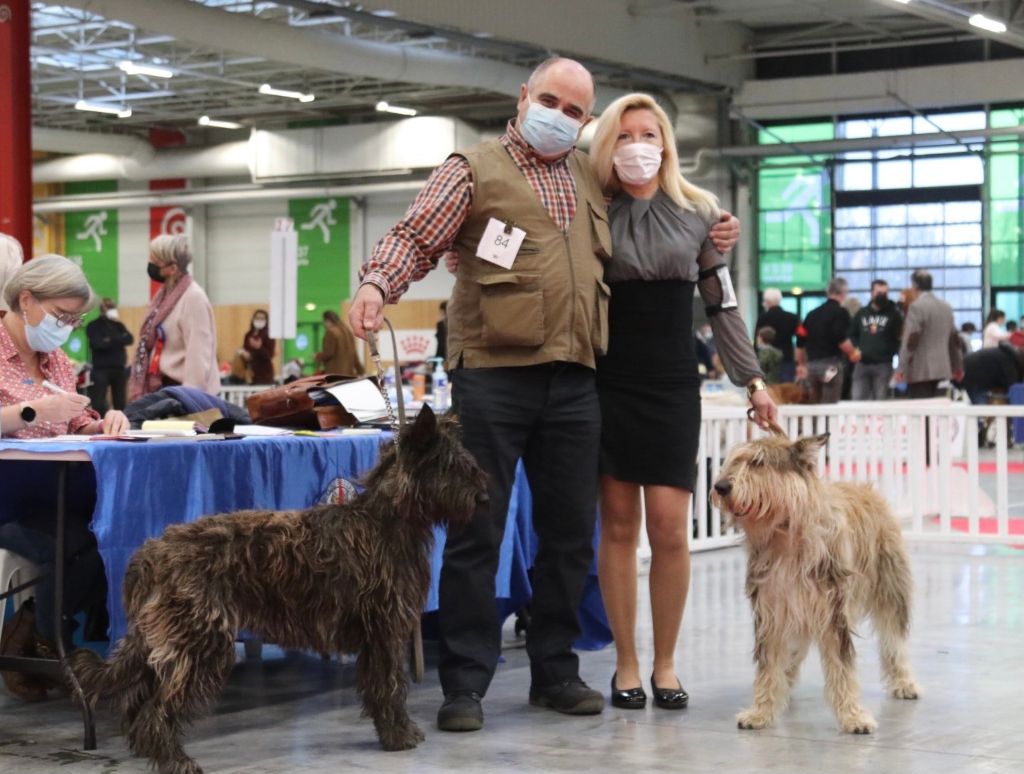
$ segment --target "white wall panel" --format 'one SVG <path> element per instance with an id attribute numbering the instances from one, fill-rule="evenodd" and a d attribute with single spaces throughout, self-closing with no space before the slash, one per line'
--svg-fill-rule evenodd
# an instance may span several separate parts
<path id="1" fill-rule="evenodd" d="M 206 207 L 206 290 L 213 304 L 252 304 L 267 303 L 269 298 L 270 237 L 275 218 L 287 216 L 287 201 L 260 201 L 213 205 Z"/>

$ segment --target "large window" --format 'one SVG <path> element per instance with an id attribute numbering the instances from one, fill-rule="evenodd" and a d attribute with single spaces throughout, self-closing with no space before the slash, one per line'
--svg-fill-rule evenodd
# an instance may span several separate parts
<path id="1" fill-rule="evenodd" d="M 992 143 L 992 151 L 988 164 L 988 194 L 990 202 L 990 214 L 988 235 L 991 247 L 991 283 L 993 287 L 1024 285 L 1024 195 L 1024 158 L 1020 142 L 999 140 Z M 1024 109 L 993 110 L 990 123 L 994 127 L 1008 127 L 1024 125 Z"/>

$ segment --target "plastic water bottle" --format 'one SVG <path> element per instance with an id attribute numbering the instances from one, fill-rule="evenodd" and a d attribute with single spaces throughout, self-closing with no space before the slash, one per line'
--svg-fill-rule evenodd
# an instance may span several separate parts
<path id="1" fill-rule="evenodd" d="M 435 410 L 439 412 L 447 411 L 450 405 L 450 397 L 448 379 L 446 372 L 444 371 L 442 361 L 438 358 L 432 375 L 433 397 L 433 405 Z"/>

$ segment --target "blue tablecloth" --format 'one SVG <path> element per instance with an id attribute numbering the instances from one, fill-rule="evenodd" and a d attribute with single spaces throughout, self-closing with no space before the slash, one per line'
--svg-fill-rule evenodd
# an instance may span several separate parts
<path id="1" fill-rule="evenodd" d="M 37 453 L 84 451 L 89 455 L 93 467 L 83 467 L 71 490 L 96 482 L 96 500 L 92 525 L 107 572 L 112 642 L 124 635 L 126 622 L 121 602 L 121 584 L 130 556 L 146 539 L 160 535 L 168 524 L 193 521 L 203 515 L 255 508 L 298 509 L 315 503 L 335 477 L 357 478 L 370 469 L 378 458 L 381 435 L 320 437 L 296 436 L 264 437 L 219 441 L 167 440 L 144 443 L 106 442 L 74 442 L 22 443 L 0 440 L 0 448 Z M 536 539 L 531 527 L 531 494 L 520 466 L 513 492 L 496 583 L 496 595 L 500 611 L 506 616 L 526 603 L 532 594 L 527 571 L 535 554 Z M 584 635 L 578 647 L 599 649 L 611 640 L 596 582 L 596 573 L 592 572 L 581 613 Z M 426 611 L 437 610 L 437 591 L 444 541 L 444 533 L 439 530 L 432 557 L 433 572 Z M 0 478 L 6 492 L 28 483 L 4 474 L 5 461 L 0 461 Z M 48 477 L 53 475 L 50 464 L 34 463 Z"/>

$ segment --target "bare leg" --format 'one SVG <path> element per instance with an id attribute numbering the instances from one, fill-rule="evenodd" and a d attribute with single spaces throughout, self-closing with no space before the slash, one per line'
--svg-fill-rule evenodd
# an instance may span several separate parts
<path id="1" fill-rule="evenodd" d="M 652 559 L 649 579 L 654 641 L 654 679 L 660 688 L 680 687 L 675 669 L 675 652 L 688 594 L 690 575 L 690 556 L 688 548 L 690 492 L 684 489 L 664 486 L 647 486 L 645 492 L 647 531 L 652 550 Z"/>
<path id="2" fill-rule="evenodd" d="M 641 521 L 640 488 L 637 484 L 619 481 L 608 476 L 601 476 L 601 530 L 598 554 L 599 579 L 603 601 L 616 646 L 616 687 L 620 689 L 638 688 L 642 685 L 635 641 L 637 605 L 637 562 L 636 555 Z"/>

